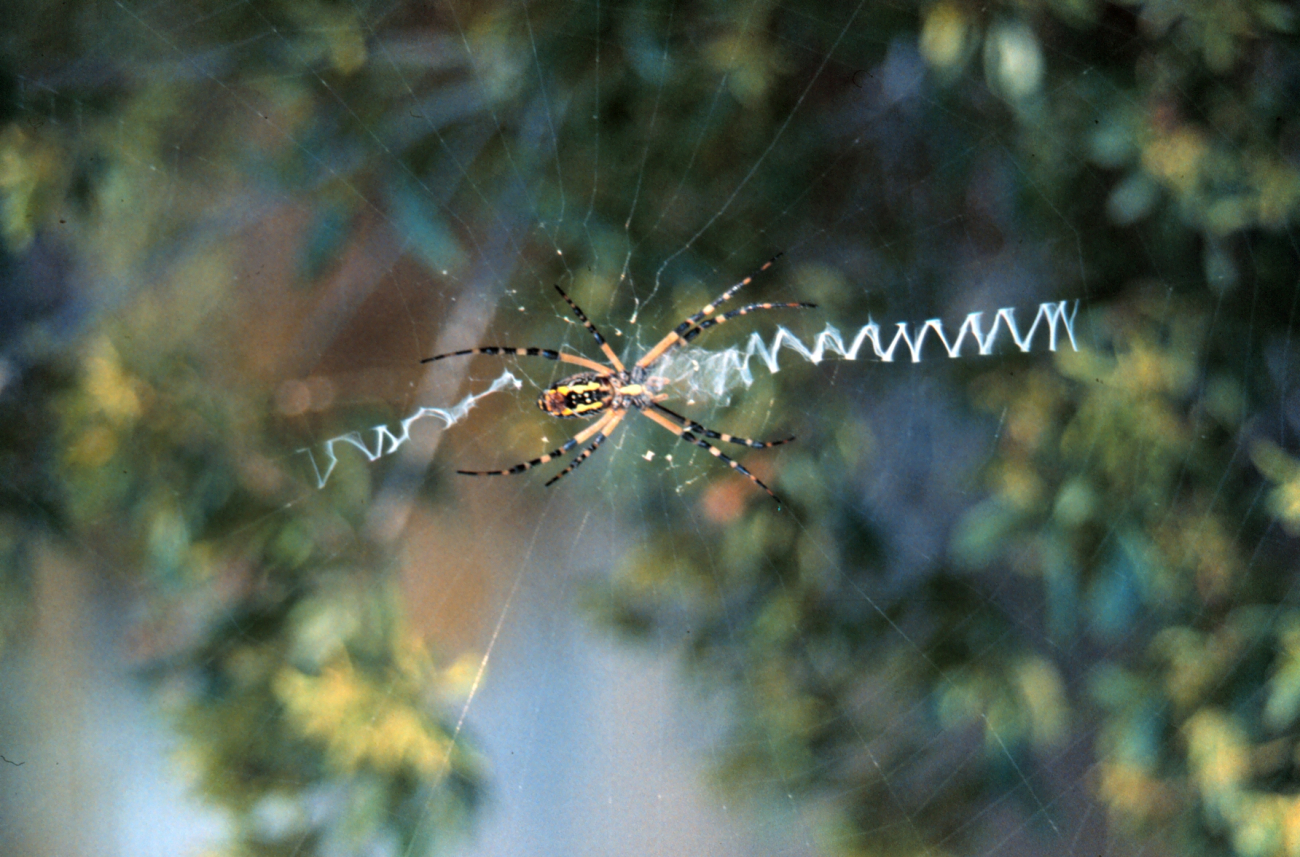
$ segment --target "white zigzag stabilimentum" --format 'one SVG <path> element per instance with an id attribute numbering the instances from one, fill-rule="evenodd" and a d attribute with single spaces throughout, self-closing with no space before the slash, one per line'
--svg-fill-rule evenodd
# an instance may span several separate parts
<path id="1" fill-rule="evenodd" d="M 324 441 L 321 446 L 325 460 L 324 470 L 320 467 L 311 448 L 298 449 L 296 453 L 305 453 L 311 462 L 319 489 L 324 487 L 338 462 L 334 448 L 336 444 L 343 443 L 355 447 L 371 462 L 395 452 L 409 440 L 411 425 L 422 418 L 435 417 L 444 423 L 444 428 L 449 427 L 463 419 L 479 400 L 508 386 L 517 389 L 522 386 L 522 382 L 507 370 L 493 382 L 488 389 L 480 393 L 470 394 L 450 408 L 421 407 L 400 422 L 401 435 L 394 435 L 386 424 L 375 425 L 369 430 L 375 433 L 374 446 L 367 444 L 361 432 L 354 431 Z"/>
<path id="2" fill-rule="evenodd" d="M 893 362 L 904 353 L 914 363 L 922 361 L 924 345 L 931 339 L 938 340 L 949 358 L 958 358 L 969 337 L 982 356 L 991 354 L 1003 329 L 1022 352 L 1028 352 L 1041 324 L 1046 328 L 1049 351 L 1056 351 L 1062 330 L 1073 350 L 1078 350 L 1074 330 L 1078 301 L 1042 303 L 1028 331 L 1022 334 L 1016 322 L 1014 307 L 996 310 L 992 324 L 986 333 L 983 329 L 983 312 L 968 313 L 953 339 L 946 333 L 943 321 L 937 318 L 924 321 L 914 332 L 909 322 L 897 322 L 891 336 L 882 334 L 882 327 L 874 321 L 862 327 L 848 344 L 838 329 L 830 324 L 815 338 L 811 349 L 786 327 L 779 326 L 769 345 L 759 333 L 753 333 L 744 347 L 734 347 L 718 352 L 686 351 L 661 373 L 668 378 L 687 381 L 694 390 L 712 396 L 724 396 L 737 383 L 749 386 L 754 382 L 750 362 L 757 357 L 773 374 L 780 370 L 778 354 L 784 348 L 817 365 L 830 355 L 848 361 L 858 360 L 865 344 L 870 343 L 871 355 L 882 362 Z"/>

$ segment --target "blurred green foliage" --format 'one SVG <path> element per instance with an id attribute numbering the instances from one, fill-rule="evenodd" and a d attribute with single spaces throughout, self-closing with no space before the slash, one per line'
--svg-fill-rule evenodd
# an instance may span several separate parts
<path id="1" fill-rule="evenodd" d="M 121 313 L 83 346 L 77 380 L 55 398 L 56 452 L 52 463 L 69 531 L 147 596 L 137 654 L 190 743 L 182 758 L 204 794 L 235 811 L 241 853 L 354 853 L 382 843 L 402 851 L 423 852 L 461 826 L 480 793 L 479 763 L 466 743 L 454 741 L 451 707 L 464 685 L 455 673 L 439 668 L 406 626 L 387 551 L 365 529 L 369 489 L 343 481 L 327 499 L 304 495 L 288 466 L 264 393 L 230 384 L 214 395 L 210 378 L 175 337 L 189 334 L 175 303 L 162 315 L 144 302 L 142 311 Z M 116 351 L 106 327 L 127 343 L 138 336 L 151 344 L 126 356 Z"/>
<path id="2" fill-rule="evenodd" d="M 3 4 L 0 61 L 0 225 L 7 304 L 0 398 L 0 645 L 15 646 L 30 621 L 32 553 L 48 538 L 83 546 L 95 567 L 143 593 L 142 660 L 176 716 L 204 794 L 233 812 L 240 853 L 424 852 L 468 820 L 484 785 L 470 736 L 452 736 L 460 680 L 417 642 L 397 603 L 394 548 L 370 526 L 371 470 L 343 464 L 327 492 L 309 491 L 292 455 L 302 436 L 275 410 L 276 381 L 307 372 L 329 339 L 300 339 L 284 364 L 241 323 L 262 311 L 239 263 L 246 234 L 293 212 L 305 222 L 285 254 L 308 302 L 379 223 L 447 290 L 521 264 L 538 281 L 576 270 L 575 296 L 623 319 L 662 281 L 642 321 L 654 330 L 696 307 L 706 284 L 768 253 L 790 233 L 814 236 L 793 271 L 837 317 L 894 309 L 903 283 L 914 307 L 941 314 L 963 261 L 950 247 L 1025 248 L 1064 295 L 1089 298 L 1083 351 L 1045 362 L 967 362 L 941 380 L 974 418 L 1002 427 L 977 501 L 945 533 L 946 553 L 904 573 L 898 549 L 862 496 L 879 455 L 861 387 L 842 382 L 811 399 L 786 372 L 772 381 L 775 400 L 815 401 L 815 436 L 782 457 L 777 482 L 793 511 L 782 515 L 721 482 L 702 496 L 636 519 L 652 531 L 592 603 L 613 626 L 683 646 L 695 673 L 736 703 L 721 781 L 760 798 L 774 780 L 804 803 L 828 854 L 953 853 L 980 843 L 980 812 L 1009 793 L 1043 831 L 1056 813 L 1051 768 L 1079 748 L 1089 761 L 1064 776 L 1085 780 L 1120 832 L 1161 839 L 1174 853 L 1299 854 L 1300 619 L 1292 595 L 1300 474 L 1285 396 L 1293 373 L 1297 258 L 1292 236 L 1300 195 L 1300 56 L 1291 7 L 1276 2 L 1045 2 L 864 4 L 852 20 L 839 4 L 474 5 L 319 3 Z M 900 51 L 925 63 L 919 97 L 893 111 L 871 76 L 879 112 L 862 114 L 859 69 L 878 73 Z M 761 419 L 738 401 L 727 427 Z M 63 300 L 27 300 L 61 286 Z"/>

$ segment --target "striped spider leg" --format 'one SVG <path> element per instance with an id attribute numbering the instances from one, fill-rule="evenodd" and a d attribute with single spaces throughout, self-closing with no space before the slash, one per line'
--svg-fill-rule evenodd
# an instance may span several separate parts
<path id="1" fill-rule="evenodd" d="M 607 412 L 603 417 L 552 451 L 532 460 L 515 465 L 507 469 L 483 471 L 457 470 L 457 474 L 476 476 L 511 475 L 524 472 L 536 466 L 548 463 L 555 458 L 564 455 L 583 443 L 593 435 L 608 427 L 613 416 L 613 412 Z M 596 446 L 605 439 L 603 433 Z"/>
<path id="2" fill-rule="evenodd" d="M 810 303 L 755 303 L 712 318 L 718 307 L 775 262 L 779 254 L 751 275 L 733 286 L 700 311 L 687 318 L 628 369 L 582 310 L 557 284 L 556 288 L 600 348 L 609 365 L 554 349 L 489 346 L 441 354 L 420 361 L 426 363 L 454 356 L 533 356 L 576 365 L 586 370 L 559 380 L 542 391 L 537 402 L 540 409 L 557 418 L 597 419 L 594 423 L 551 452 L 506 469 L 483 471 L 458 470 L 461 474 L 474 476 L 513 475 L 543 465 L 591 441 L 564 469 L 545 483 L 548 487 L 567 475 L 592 456 L 615 430 L 629 411 L 635 410 L 683 440 L 695 444 L 754 482 L 780 503 L 775 494 L 752 473 L 706 440 L 713 439 L 753 448 L 765 448 L 791 442 L 794 437 L 773 441 L 759 441 L 714 431 L 659 404 L 668 396 L 659 393 L 668 380 L 651 374 L 651 367 L 675 347 L 685 344 L 709 328 L 756 310 L 813 307 Z"/>
<path id="3" fill-rule="evenodd" d="M 657 411 L 671 412 L 660 408 L 655 410 L 642 410 L 643 415 L 672 432 L 680 439 L 694 444 L 705 449 L 712 455 L 730 467 L 748 478 L 777 501 L 779 507 L 783 504 L 781 499 L 764 483 L 738 462 L 728 456 L 719 449 L 693 433 L 696 428 L 704 432 L 710 431 L 688 419 L 689 426 L 681 425 L 669 419 Z M 794 440 L 794 437 L 771 442 L 762 442 L 725 435 L 725 439 L 731 442 L 759 448 L 778 445 Z M 712 432 L 715 437 L 723 438 L 722 433 Z"/>
<path id="4" fill-rule="evenodd" d="M 783 254 L 778 253 L 764 264 L 756 271 L 730 287 L 717 298 L 683 321 L 643 355 L 637 362 L 637 366 L 647 367 L 656 362 L 674 347 L 683 344 L 703 330 L 736 316 L 760 309 L 793 308 L 814 308 L 816 304 L 806 303 L 770 303 L 754 304 L 729 313 L 717 320 L 712 320 L 696 328 L 701 321 L 715 313 L 718 307 L 732 298 L 738 291 L 752 282 L 754 278 L 768 270 Z"/>

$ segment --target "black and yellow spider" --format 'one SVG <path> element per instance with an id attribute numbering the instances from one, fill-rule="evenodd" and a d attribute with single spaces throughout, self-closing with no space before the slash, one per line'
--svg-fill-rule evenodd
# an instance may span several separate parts
<path id="1" fill-rule="evenodd" d="M 755 483 L 780 503 L 774 492 L 748 470 L 703 438 L 710 438 L 753 448 L 765 448 L 791 442 L 794 438 L 763 442 L 714 431 L 659 404 L 669 396 L 659 393 L 666 380 L 651 376 L 651 368 L 676 347 L 687 343 L 707 329 L 756 310 L 816 307 L 810 303 L 755 303 L 709 319 L 719 307 L 776 261 L 778 255 L 684 321 L 627 369 L 597 329 L 572 299 L 557 284 L 556 288 L 598 344 L 607 359 L 609 367 L 583 357 L 550 349 L 489 346 L 437 355 L 420 361 L 426 363 L 450 357 L 471 355 L 534 356 L 582 366 L 590 370 L 563 378 L 544 390 L 537 401 L 540 409 L 557 418 L 599 419 L 552 452 L 504 470 L 480 471 L 458 470 L 460 474 L 475 476 L 516 474 L 549 462 L 591 439 L 591 443 L 565 469 L 544 484 L 550 486 L 583 463 L 607 439 L 629 410 L 633 409 L 687 441 L 701 447 Z"/>

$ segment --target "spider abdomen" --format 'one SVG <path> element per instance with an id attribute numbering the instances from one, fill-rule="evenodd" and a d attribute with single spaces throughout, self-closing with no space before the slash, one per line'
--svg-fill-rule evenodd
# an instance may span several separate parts
<path id="1" fill-rule="evenodd" d="M 593 373 L 581 373 L 560 380 L 543 391 L 538 400 L 538 407 L 552 416 L 563 418 L 589 418 L 599 414 L 607 409 L 613 397 L 614 389 L 608 379 Z"/>

